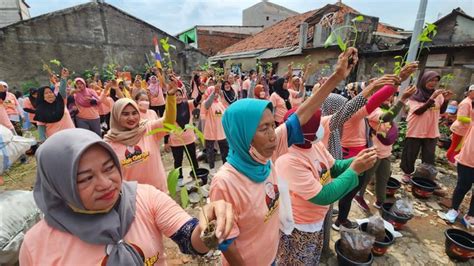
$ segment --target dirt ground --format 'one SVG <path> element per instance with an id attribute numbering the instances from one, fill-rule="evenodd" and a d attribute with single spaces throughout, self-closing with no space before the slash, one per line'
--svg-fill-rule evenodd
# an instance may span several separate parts
<path id="1" fill-rule="evenodd" d="M 448 228 L 464 228 L 458 220 L 454 225 L 448 225 L 438 217 L 437 212 L 448 210 L 443 204 L 449 203 L 451 195 L 456 183 L 456 173 L 454 168 L 448 165 L 438 165 L 439 172 L 438 180 L 447 191 L 446 199 L 435 196 L 427 200 L 416 199 L 408 192 L 407 196 L 414 202 L 415 210 L 415 217 L 400 231 L 404 236 L 397 239 L 385 256 L 375 258 L 373 265 L 474 265 L 474 259 L 467 263 L 458 263 L 451 261 L 444 252 L 444 231 Z M 36 171 L 36 164 L 33 157 L 29 157 L 25 164 L 17 163 L 3 176 L 5 183 L 0 187 L 0 191 L 20 189 L 25 190 L 31 190 L 34 184 Z M 170 240 L 166 238 L 165 243 L 168 265 L 220 265 L 219 251 L 209 257 L 203 258 L 194 258 L 180 253 L 176 245 Z M 336 256 L 334 250 L 334 242 L 340 237 L 338 232 L 331 230 L 331 254 L 326 254 L 326 259 L 321 260 L 321 265 L 337 265 Z M 352 204 L 350 219 L 359 219 L 367 217 L 356 204 Z M 167 172 L 172 168 L 172 154 L 163 154 L 163 160 Z M 374 200 L 370 185 L 365 197 L 370 203 L 372 213 L 375 214 L 379 211 L 371 206 Z M 399 161 L 394 161 L 392 165 L 393 169 L 392 177 L 401 178 L 401 173 L 398 165 Z M 466 212 L 471 194 L 470 192 L 466 197 L 461 208 L 462 213 Z M 410 185 L 403 185 L 401 189 L 411 192 Z M 195 215 L 196 209 L 188 208 L 188 212 Z M 401 193 L 397 193 L 396 198 L 400 197 Z M 205 164 L 200 166 L 208 167 Z"/>

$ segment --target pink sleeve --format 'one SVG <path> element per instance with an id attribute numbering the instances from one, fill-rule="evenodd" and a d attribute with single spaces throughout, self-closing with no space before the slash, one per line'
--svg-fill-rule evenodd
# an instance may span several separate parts
<path id="1" fill-rule="evenodd" d="M 240 203 L 234 201 L 228 193 L 226 193 L 225 185 L 221 179 L 216 176 L 215 176 L 212 183 L 210 188 L 209 197 L 211 202 L 221 200 L 223 200 L 229 203 L 231 203 L 234 211 L 234 220 L 232 229 L 227 238 L 228 239 L 237 238 L 240 234 L 240 230 L 238 226 L 239 208 Z"/>
<path id="2" fill-rule="evenodd" d="M 296 156 L 287 154 L 279 158 L 276 163 L 276 170 L 279 176 L 287 180 L 289 184 L 289 190 L 294 193 L 306 200 L 310 199 L 317 195 L 321 190 L 322 186 L 317 180 L 314 176 L 312 171 L 308 168 L 304 166 L 304 162 L 302 162 L 302 159 L 296 158 Z"/>
<path id="3" fill-rule="evenodd" d="M 458 112 L 457 113 L 457 117 L 465 116 L 466 117 L 470 117 L 470 110 L 472 107 L 472 105 L 470 105 L 466 102 L 462 102 L 459 106 Z"/>
<path id="4" fill-rule="evenodd" d="M 19 257 L 19 264 L 23 266 L 24 265 L 26 266 L 33 265 L 33 264 L 30 252 L 28 248 L 28 235 L 26 235 L 24 240 L 20 248 Z"/>
<path id="5" fill-rule="evenodd" d="M 158 128 L 163 128 L 163 124 L 164 118 L 159 118 L 159 119 L 146 122 L 148 123 L 147 128 L 147 132 Z M 153 135 L 152 135 L 157 141 L 161 140 L 167 133 L 165 132 L 159 132 Z"/>
<path id="6" fill-rule="evenodd" d="M 288 135 L 287 128 L 285 123 L 282 123 L 281 125 L 277 127 L 275 131 L 276 137 L 276 141 L 277 147 L 272 156 L 272 161 L 274 162 L 282 155 L 288 152 Z"/>
<path id="7" fill-rule="evenodd" d="M 9 129 L 14 129 L 14 127 L 10 120 L 9 119 L 8 115 L 3 105 L 1 108 L 0 106 L 0 124 L 4 126 Z"/>
<path id="8" fill-rule="evenodd" d="M 274 110 L 277 104 L 276 97 L 274 93 L 270 96 L 270 97 L 269 99 L 272 104 L 273 108 Z M 272 111 L 275 112 L 275 110 Z"/>
<path id="9" fill-rule="evenodd" d="M 397 89 L 393 86 L 389 85 L 386 85 L 383 87 L 373 95 L 370 97 L 366 105 L 367 112 L 370 114 L 371 113 L 385 101 L 396 92 Z"/>
<path id="10" fill-rule="evenodd" d="M 151 212 L 153 216 L 154 222 L 157 227 L 165 236 L 169 237 L 171 236 L 182 227 L 185 223 L 191 219 L 191 216 L 184 211 L 179 205 L 166 194 L 151 186 L 147 186 L 144 190 L 144 197 L 149 205 L 150 203 Z"/>

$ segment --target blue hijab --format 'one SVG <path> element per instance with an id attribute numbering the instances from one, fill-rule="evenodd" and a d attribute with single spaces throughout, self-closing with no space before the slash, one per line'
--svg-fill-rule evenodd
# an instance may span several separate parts
<path id="1" fill-rule="evenodd" d="M 222 122 L 225 133 L 230 148 L 228 153 L 227 160 L 233 167 L 253 181 L 259 183 L 264 182 L 271 172 L 271 163 L 269 159 L 266 164 L 262 164 L 254 160 L 249 153 L 250 146 L 259 124 L 264 112 L 267 108 L 273 110 L 271 102 L 262 100 L 246 98 L 235 102 L 225 111 Z"/>

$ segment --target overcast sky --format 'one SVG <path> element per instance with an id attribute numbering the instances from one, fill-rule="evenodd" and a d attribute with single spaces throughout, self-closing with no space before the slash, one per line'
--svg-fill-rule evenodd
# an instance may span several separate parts
<path id="1" fill-rule="evenodd" d="M 105 1 L 171 34 L 176 34 L 197 25 L 242 25 L 242 10 L 260 1 L 257 0 L 107 0 Z M 381 22 L 386 23 L 409 30 L 413 28 L 419 3 L 419 0 L 343 0 L 342 2 L 364 14 L 379 17 Z M 474 0 L 428 0 L 428 4 L 425 22 L 432 22 L 449 13 L 456 7 L 460 7 L 468 14 L 474 17 Z M 90 0 L 25 0 L 31 6 L 30 15 L 35 16 L 88 2 Z M 333 3 L 337 1 L 315 0 L 272 0 L 271 2 L 284 6 L 300 13 L 319 8 L 328 3 Z"/>

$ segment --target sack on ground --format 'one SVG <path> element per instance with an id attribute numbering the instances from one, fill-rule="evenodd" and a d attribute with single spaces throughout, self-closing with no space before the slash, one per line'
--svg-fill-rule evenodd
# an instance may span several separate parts
<path id="1" fill-rule="evenodd" d="M 375 241 L 375 237 L 357 229 L 347 229 L 341 226 L 341 251 L 344 256 L 351 260 L 358 262 L 366 262 L 369 258 L 374 241 Z"/>
<path id="2" fill-rule="evenodd" d="M 12 132 L 7 128 L 0 125 L 0 174 L 2 174 L 14 163 L 24 154 L 29 150 L 31 146 L 37 143 L 31 139 L 25 138 L 18 136 L 14 136 Z"/>
<path id="3" fill-rule="evenodd" d="M 370 216 L 367 226 L 367 233 L 375 237 L 375 240 L 379 242 L 383 242 L 385 238 L 385 228 L 383 219 L 379 216 L 375 215 L 371 217 Z"/>
<path id="4" fill-rule="evenodd" d="M 411 217 L 413 214 L 413 205 L 411 201 L 410 202 L 408 198 L 400 198 L 402 199 L 398 199 L 392 206 L 390 210 L 392 213 L 398 216 L 403 217 Z"/>

